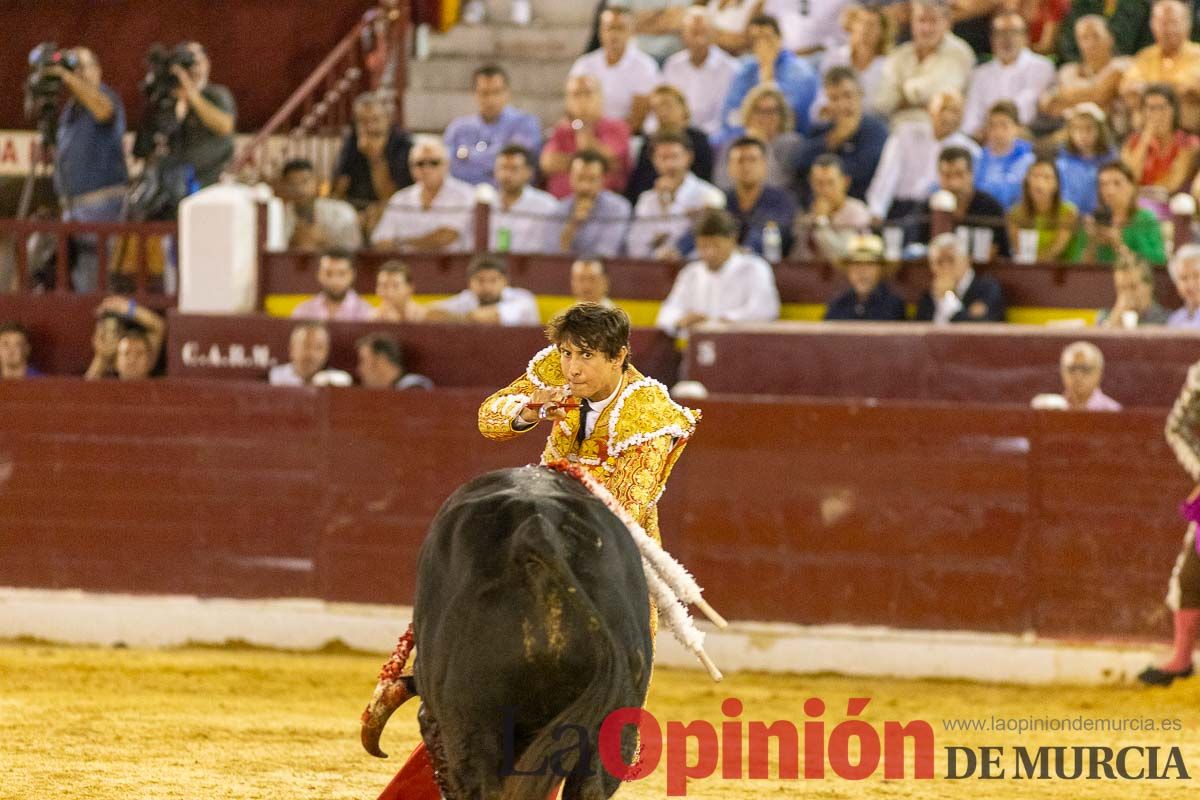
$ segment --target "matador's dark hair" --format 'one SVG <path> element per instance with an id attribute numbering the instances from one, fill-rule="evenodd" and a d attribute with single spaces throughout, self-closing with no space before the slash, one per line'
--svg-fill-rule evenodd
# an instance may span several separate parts
<path id="1" fill-rule="evenodd" d="M 557 345 L 568 342 L 587 349 L 602 353 L 610 359 L 615 359 L 623 347 L 628 348 L 631 323 L 626 312 L 618 308 L 611 308 L 595 303 L 579 303 L 554 317 L 545 330 L 549 341 Z M 622 366 L 626 369 L 629 365 L 628 354 Z"/>

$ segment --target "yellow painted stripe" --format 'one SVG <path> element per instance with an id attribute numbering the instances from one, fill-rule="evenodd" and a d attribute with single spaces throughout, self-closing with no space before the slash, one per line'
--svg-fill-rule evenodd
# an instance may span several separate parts
<path id="1" fill-rule="evenodd" d="M 1008 309 L 1008 321 L 1013 324 L 1040 325 L 1080 320 L 1087 325 L 1095 325 L 1098 312 L 1094 309 L 1082 309 L 1039 307 L 1015 307 Z M 653 327 L 660 305 L 660 301 L 642 300 L 616 300 L 617 304 L 629 314 L 633 325 L 639 327 Z M 267 296 L 265 303 L 266 314 L 278 317 L 289 317 L 293 309 L 312 295 L 278 294 Z M 784 303 L 781 309 L 781 319 L 796 321 L 821 321 L 824 311 L 822 304 Z M 569 296 L 549 295 L 539 295 L 537 299 L 541 320 L 546 323 L 556 314 L 571 305 L 573 301 Z M 450 296 L 438 294 L 422 294 L 415 297 L 421 303 L 432 303 Z M 379 304 L 375 295 L 364 295 L 365 299 L 374 304 Z M 910 307 L 909 314 L 914 313 L 914 309 Z"/>

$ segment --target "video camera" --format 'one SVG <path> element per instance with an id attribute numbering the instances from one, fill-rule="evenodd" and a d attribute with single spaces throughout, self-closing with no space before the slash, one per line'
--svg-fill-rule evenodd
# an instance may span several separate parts
<path id="1" fill-rule="evenodd" d="M 30 72 L 25 84 L 24 110 L 28 120 L 36 123 L 46 146 L 55 143 L 58 111 L 57 102 L 63 83 L 61 77 L 48 71 L 51 66 L 59 66 L 72 72 L 80 66 L 74 50 L 60 49 L 55 42 L 42 42 L 30 51 L 28 58 Z"/>
<path id="2" fill-rule="evenodd" d="M 169 50 L 159 43 L 154 43 L 149 49 L 146 56 L 147 72 L 141 84 L 142 91 L 146 101 L 146 113 L 136 138 L 133 153 L 136 157 L 144 158 L 153 153 L 157 137 L 169 137 L 179 124 L 175 111 L 176 99 L 173 92 L 180 86 L 178 77 L 172 72 L 172 66 L 179 66 L 187 70 L 195 64 L 195 55 L 183 42 Z"/>

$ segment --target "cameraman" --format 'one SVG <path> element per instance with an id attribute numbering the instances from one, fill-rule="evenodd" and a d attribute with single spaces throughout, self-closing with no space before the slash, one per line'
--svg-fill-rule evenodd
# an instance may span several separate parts
<path id="1" fill-rule="evenodd" d="M 203 46 L 196 42 L 188 42 L 179 46 L 179 50 L 190 54 L 192 64 L 186 68 L 178 63 L 173 63 L 170 68 L 179 83 L 174 93 L 176 98 L 176 118 L 181 122 L 169 141 L 169 153 L 166 158 L 167 165 L 191 165 L 197 184 L 202 188 L 217 182 L 221 173 L 233 156 L 236 107 L 232 94 L 225 86 L 209 83 L 210 62 Z"/>
<path id="2" fill-rule="evenodd" d="M 109 87 L 101 83 L 101 68 L 93 52 L 81 47 L 72 51 L 77 65 L 75 72 L 57 64 L 46 67 L 46 72 L 59 78 L 72 94 L 60 115 L 55 149 L 54 186 L 59 196 L 64 220 L 82 222 L 111 222 L 120 220 L 128 176 L 122 142 L 125 131 L 125 110 L 120 97 Z M 77 255 L 72 268 L 72 281 L 77 292 L 93 292 L 97 285 L 98 257 L 96 235 L 73 237 Z"/>

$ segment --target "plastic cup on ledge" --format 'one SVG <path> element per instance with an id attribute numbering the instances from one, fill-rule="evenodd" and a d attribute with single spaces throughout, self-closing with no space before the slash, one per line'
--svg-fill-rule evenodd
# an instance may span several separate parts
<path id="1" fill-rule="evenodd" d="M 993 231 L 989 228 L 974 228 L 972 231 L 972 259 L 977 263 L 988 263 L 991 259 L 993 236 Z"/>
<path id="2" fill-rule="evenodd" d="M 1018 233 L 1018 252 L 1016 262 L 1023 264 L 1034 264 L 1037 260 L 1038 236 L 1038 231 L 1031 229 L 1021 229 Z"/>
<path id="3" fill-rule="evenodd" d="M 898 226 L 885 226 L 882 231 L 884 243 L 884 256 L 887 261 L 892 262 L 897 262 L 901 260 L 902 256 L 904 241 L 904 229 Z"/>

